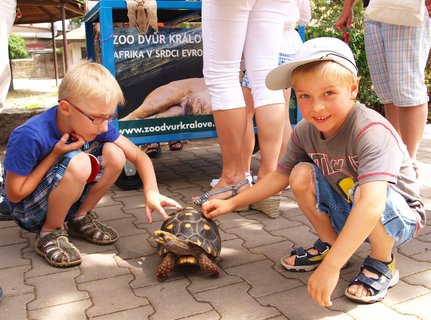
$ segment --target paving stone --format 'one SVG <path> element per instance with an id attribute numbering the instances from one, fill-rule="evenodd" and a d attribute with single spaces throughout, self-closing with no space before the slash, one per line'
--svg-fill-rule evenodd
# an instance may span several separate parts
<path id="1" fill-rule="evenodd" d="M 96 208 L 100 208 L 108 206 L 117 205 L 119 204 L 113 198 L 113 196 L 117 195 L 113 192 L 112 188 L 111 190 L 107 190 L 109 191 L 101 198 L 97 204 Z"/>
<path id="2" fill-rule="evenodd" d="M 130 283 L 130 287 L 134 289 L 146 286 L 151 286 L 155 285 L 159 283 L 156 278 L 156 271 L 162 260 L 162 258 L 157 254 L 153 255 L 139 258 L 140 259 L 121 260 L 117 257 L 118 264 L 122 267 L 127 267 L 131 271 L 135 278 Z M 175 270 L 170 272 L 167 282 L 181 278 L 185 278 L 183 274 Z"/>
<path id="3" fill-rule="evenodd" d="M 187 279 L 192 283 L 188 286 L 188 290 L 192 293 L 195 293 L 209 290 L 237 283 L 244 281 L 244 279 L 240 277 L 235 275 L 231 275 L 230 272 L 226 272 L 221 269 L 219 275 L 215 277 L 207 274 L 202 271 L 197 272 L 193 272 L 187 273 Z"/>
<path id="4" fill-rule="evenodd" d="M 244 240 L 243 246 L 249 249 L 254 247 L 276 243 L 285 241 L 285 239 L 281 237 L 275 236 L 265 230 L 262 225 L 258 224 L 249 224 L 240 228 L 236 228 L 228 231 L 231 233 L 234 233 L 240 238 Z M 256 234 L 259 234 L 259 237 L 256 237 Z"/>
<path id="5" fill-rule="evenodd" d="M 13 244 L 27 243 L 27 240 L 21 236 L 19 228 L 15 227 L 11 227 L 9 228 L 5 228 L 1 229 L 0 234 L 0 246 L 3 246 Z"/>
<path id="6" fill-rule="evenodd" d="M 308 293 L 305 285 L 292 289 L 258 298 L 258 301 L 265 305 L 275 306 L 289 319 L 328 319 L 351 319 L 351 317 L 345 315 L 340 312 L 336 303 L 337 299 L 343 295 L 344 290 L 346 283 L 340 280 L 332 296 L 332 300 L 334 304 L 334 310 L 323 308 L 313 301 Z"/>
<path id="7" fill-rule="evenodd" d="M 302 285 L 304 284 L 297 280 L 290 280 L 284 277 L 278 272 L 273 269 L 273 264 L 266 260 L 265 260 L 225 269 L 227 273 L 233 275 L 237 275 L 244 279 L 247 283 L 251 285 L 251 289 L 247 292 L 251 295 L 256 298 L 291 289 Z M 259 273 L 255 271 L 259 269 Z"/>
<path id="8" fill-rule="evenodd" d="M 128 236 L 123 236 L 120 240 L 116 242 L 115 246 L 118 251 L 118 255 L 121 259 L 125 260 L 133 258 L 137 258 L 148 255 L 154 254 L 155 248 L 150 245 L 147 240 L 151 236 L 147 233 L 140 234 Z"/>
<path id="9" fill-rule="evenodd" d="M 86 299 L 90 297 L 88 292 L 77 290 L 74 279 L 80 273 L 79 269 L 75 268 L 65 272 L 35 277 L 27 279 L 28 284 L 35 287 L 36 299 L 28 304 L 28 310 L 35 310 L 43 308 L 55 306 Z"/>
<path id="10" fill-rule="evenodd" d="M 124 218 L 122 219 L 115 220 L 109 221 L 108 225 L 115 229 L 118 233 L 121 239 L 122 236 L 127 236 L 140 234 L 147 233 L 143 230 L 136 227 L 133 222 L 134 222 L 134 218 Z"/>
<path id="11" fill-rule="evenodd" d="M 275 316 L 280 315 L 280 311 L 275 308 L 262 305 L 251 296 L 249 294 L 250 286 L 245 283 L 239 283 L 208 291 L 195 294 L 197 300 L 210 303 L 218 312 L 221 316 L 222 319 L 267 319 Z"/>
<path id="12" fill-rule="evenodd" d="M 19 244 L 14 244 L 6 246 L 0 246 L 0 269 L 13 267 L 18 266 L 24 266 L 29 265 L 30 261 L 27 259 L 23 258 L 21 252 L 23 248 L 27 246 L 27 243 L 23 243 Z"/>
<path id="13" fill-rule="evenodd" d="M 3 229 L 17 227 L 15 228 L 19 229 L 14 221 L 10 220 L 6 220 L 8 221 L 1 221 L 0 224 L 0 229 Z"/>
<path id="14" fill-rule="evenodd" d="M 24 284 L 24 274 L 31 268 L 29 264 L 26 266 L 15 267 L 3 269 L 0 270 L 0 285 L 3 290 L 5 297 L 27 294 L 28 293 L 34 293 L 34 287 Z"/>
<path id="15" fill-rule="evenodd" d="M 197 314 L 212 311 L 212 308 L 210 304 L 206 302 L 199 302 L 194 299 L 192 295 L 188 292 L 187 287 L 189 285 L 189 281 L 185 279 L 181 279 L 173 281 L 167 281 L 162 283 L 155 288 L 151 286 L 135 289 L 135 294 L 138 296 L 147 298 L 155 310 L 154 315 L 150 318 L 156 320 L 160 319 L 162 320 L 176 318 L 178 319 Z"/>
<path id="16" fill-rule="evenodd" d="M 221 255 L 220 253 L 221 259 L 220 266 L 225 269 L 231 267 L 253 262 L 258 261 L 264 260 L 265 256 L 258 254 L 254 254 L 242 246 L 243 241 L 239 239 L 233 239 L 235 240 L 224 241 L 222 246 Z"/>
<path id="17" fill-rule="evenodd" d="M 404 277 L 403 280 L 412 285 L 425 287 L 431 290 L 431 269 L 429 269 L 424 271 L 408 276 Z"/>
<path id="18" fill-rule="evenodd" d="M 154 309 L 150 306 L 142 306 L 144 307 L 140 307 L 126 310 L 112 313 L 113 314 L 104 315 L 100 316 L 92 317 L 92 320 L 106 320 L 131 319 L 129 320 L 136 319 L 149 319 L 150 315 L 154 313 Z"/>
<path id="19" fill-rule="evenodd" d="M 28 319 L 26 305 L 36 297 L 32 292 L 27 294 L 19 295 L 8 297 L 6 295 L 0 303 L 0 319 L 4 320 L 21 319 Z"/>
<path id="20" fill-rule="evenodd" d="M 86 320 L 88 319 L 85 313 L 85 310 L 90 307 L 92 303 L 90 299 L 86 299 L 80 301 L 63 304 L 57 306 L 45 308 L 29 311 L 29 319 L 52 320 L 58 320 L 61 316 L 61 319 Z"/>
<path id="21" fill-rule="evenodd" d="M 431 320 L 431 315 L 429 307 L 431 304 L 431 293 L 427 294 L 408 301 L 401 303 L 397 305 L 393 306 L 393 309 L 404 315 L 416 315 L 419 319 L 426 320 Z"/>
<path id="22" fill-rule="evenodd" d="M 186 320 L 217 320 L 221 319 L 219 314 L 218 313 L 214 311 L 209 311 L 211 312 L 207 312 L 195 315 L 187 316 Z"/>
<path id="23" fill-rule="evenodd" d="M 414 316 L 409 316 L 409 313 L 399 312 L 396 311 L 396 306 L 391 308 L 384 304 L 384 299 L 383 302 L 371 304 L 359 304 L 352 302 L 345 298 L 338 300 L 336 306 L 338 310 L 343 310 L 348 315 L 355 319 L 362 320 L 379 320 L 383 319 L 406 320 L 418 320 L 418 318 Z"/>
<path id="24" fill-rule="evenodd" d="M 114 205 L 100 207 L 98 206 L 92 211 L 98 216 L 99 220 L 104 222 L 105 223 L 109 224 L 109 221 L 112 220 L 126 218 L 130 218 L 130 215 L 122 211 L 123 205 L 118 203 Z"/>
<path id="25" fill-rule="evenodd" d="M 144 306 L 149 304 L 147 299 L 135 296 L 130 289 L 129 283 L 133 280 L 133 276 L 129 274 L 121 276 L 78 284 L 78 289 L 88 292 L 95 304 L 87 310 L 87 316 L 91 318 L 92 317 L 111 314 L 113 313 Z"/>
<path id="26" fill-rule="evenodd" d="M 251 248 L 250 251 L 254 253 L 259 253 L 264 255 L 275 263 L 274 268 L 277 270 L 282 271 L 286 270 L 282 266 L 280 262 L 281 258 L 285 256 L 290 254 L 293 244 L 287 240 L 267 245 Z"/>
<path id="27" fill-rule="evenodd" d="M 251 224 L 258 224 L 258 222 L 257 221 L 253 219 L 249 219 L 240 215 L 240 214 L 236 212 L 233 212 L 226 215 L 219 217 L 217 220 L 220 228 L 226 232 L 231 232 L 227 229 L 236 228 L 241 228 Z"/>
<path id="28" fill-rule="evenodd" d="M 388 290 L 388 293 L 384 300 L 384 305 L 392 306 L 409 300 L 414 299 L 425 294 L 430 293 L 430 290 L 425 288 L 426 282 L 423 285 L 411 283 L 411 282 L 400 281 L 397 285 Z M 430 288 L 431 286 L 431 281 L 427 281 Z M 420 278 L 424 280 L 424 277 L 417 277 L 416 279 Z M 409 276 L 408 279 L 412 279 L 413 276 Z"/>
<path id="29" fill-rule="evenodd" d="M 128 268 L 120 267 L 114 259 L 116 253 L 108 252 L 104 253 L 98 253 L 86 255 L 82 262 L 80 266 L 81 273 L 76 277 L 75 282 L 79 284 L 80 283 L 115 277 L 126 274 L 130 274 Z"/>

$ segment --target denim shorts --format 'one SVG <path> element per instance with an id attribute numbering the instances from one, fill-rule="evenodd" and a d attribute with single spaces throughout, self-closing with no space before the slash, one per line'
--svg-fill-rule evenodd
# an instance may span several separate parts
<path id="1" fill-rule="evenodd" d="M 290 54 L 282 53 L 280 51 L 278 59 L 278 64 L 279 66 L 287 63 L 293 60 L 293 58 L 294 54 Z M 242 87 L 250 88 L 248 76 L 247 71 L 245 71 L 243 77 L 242 83 Z"/>
<path id="2" fill-rule="evenodd" d="M 55 189 L 62 179 L 65 173 L 70 160 L 81 151 L 73 151 L 66 154 L 55 163 L 32 193 L 18 203 L 11 203 L 12 211 L 12 215 L 17 224 L 22 228 L 30 232 L 39 232 L 45 221 L 48 208 L 48 200 L 50 192 Z M 87 196 L 89 190 L 93 183 L 87 183 L 81 196 L 71 207 L 64 221 L 72 220 L 78 210 Z M 100 163 L 102 163 L 101 153 L 102 149 L 102 144 L 100 146 L 92 150 L 91 154 L 95 155 Z M 94 181 L 98 181 L 103 173 L 103 167 L 100 166 L 98 174 Z"/>
<path id="3" fill-rule="evenodd" d="M 380 220 L 389 236 L 393 237 L 397 246 L 398 246 L 412 239 L 415 233 L 417 226 L 417 221 L 415 212 L 409 207 L 403 196 L 392 189 L 388 187 L 386 203 L 386 206 Z M 328 215 L 331 219 L 331 223 L 337 233 L 340 233 L 351 211 L 354 204 L 350 204 L 340 195 L 332 187 L 319 169 L 313 164 L 309 164 L 313 166 L 316 186 L 317 202 L 317 209 L 321 212 Z M 353 189 L 353 193 L 358 185 L 356 183 Z"/>

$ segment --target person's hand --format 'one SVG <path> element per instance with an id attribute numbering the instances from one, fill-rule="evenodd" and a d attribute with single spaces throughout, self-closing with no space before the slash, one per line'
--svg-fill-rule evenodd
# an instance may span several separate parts
<path id="1" fill-rule="evenodd" d="M 426 7 L 428 11 L 429 17 L 431 17 L 431 0 L 426 0 L 425 3 Z"/>
<path id="2" fill-rule="evenodd" d="M 322 263 L 313 273 L 310 277 L 308 281 L 308 287 L 307 285 L 308 292 L 315 302 L 324 307 L 332 306 L 331 295 L 334 290 L 339 278 L 340 273 L 339 270 L 335 270 L 332 268 L 328 268 Z"/>
<path id="3" fill-rule="evenodd" d="M 206 202 L 202 205 L 202 211 L 205 217 L 209 219 L 212 219 L 218 216 L 226 214 L 233 211 L 234 209 L 233 205 L 232 205 L 230 200 L 213 199 Z"/>
<path id="4" fill-rule="evenodd" d="M 153 218 L 152 215 L 154 210 L 158 211 L 163 217 L 165 219 L 169 218 L 168 217 L 168 216 L 164 209 L 166 207 L 172 207 L 176 209 L 181 209 L 182 207 L 178 202 L 156 192 L 155 192 L 148 194 L 146 198 L 146 214 L 148 222 L 151 223 L 153 222 Z"/>
<path id="5" fill-rule="evenodd" d="M 337 21 L 334 26 L 337 31 L 341 31 L 346 30 L 350 28 L 353 20 L 353 9 L 349 10 L 343 10 L 340 15 Z"/>
<path id="6" fill-rule="evenodd" d="M 53 149 L 53 152 L 59 157 L 65 154 L 74 150 L 79 150 L 85 144 L 85 140 L 80 136 L 76 134 L 72 134 L 72 135 L 69 139 L 69 134 L 65 133 L 61 138 L 55 145 Z"/>

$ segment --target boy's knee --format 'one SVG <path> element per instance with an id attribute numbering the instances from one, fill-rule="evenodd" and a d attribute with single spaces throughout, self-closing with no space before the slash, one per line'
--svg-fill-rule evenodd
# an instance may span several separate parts
<path id="1" fill-rule="evenodd" d="M 103 148 L 103 154 L 104 168 L 109 167 L 113 170 L 117 172 L 117 171 L 121 171 L 124 167 L 125 166 L 126 158 L 124 153 L 121 148 L 112 143 L 106 143 Z"/>
<path id="2" fill-rule="evenodd" d="M 290 174 L 289 179 L 290 186 L 293 192 L 300 192 L 305 191 L 310 189 L 310 183 L 314 183 L 314 171 L 311 165 L 304 163 L 298 163 L 293 169 Z"/>
<path id="3" fill-rule="evenodd" d="M 85 184 L 87 180 L 91 173 L 91 162 L 87 153 L 80 152 L 71 158 L 71 159 L 67 167 L 63 180 L 67 179 L 71 179 L 73 181 Z"/>

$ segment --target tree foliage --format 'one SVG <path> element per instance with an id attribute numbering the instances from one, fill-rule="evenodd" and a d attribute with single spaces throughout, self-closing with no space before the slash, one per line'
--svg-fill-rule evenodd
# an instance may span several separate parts
<path id="1" fill-rule="evenodd" d="M 369 72 L 366 57 L 364 41 L 363 22 L 363 12 L 362 1 L 357 1 L 354 7 L 354 19 L 351 27 L 348 31 L 349 35 L 349 44 L 355 57 L 356 63 L 358 68 L 358 72 L 361 77 L 360 87 L 358 96 L 358 100 L 372 108 L 382 112 L 382 106 L 377 96 L 374 91 Z M 310 39 L 318 37 L 326 36 L 342 38 L 343 34 L 336 31 L 334 26 L 343 7 L 344 0 L 311 0 L 312 14 L 312 20 L 306 29 L 306 38 Z"/>
<path id="2" fill-rule="evenodd" d="M 12 33 L 10 36 L 9 40 L 9 44 L 11 56 L 12 59 L 18 59 L 27 58 L 29 55 L 26 46 L 24 38 L 18 35 Z"/>

